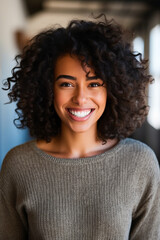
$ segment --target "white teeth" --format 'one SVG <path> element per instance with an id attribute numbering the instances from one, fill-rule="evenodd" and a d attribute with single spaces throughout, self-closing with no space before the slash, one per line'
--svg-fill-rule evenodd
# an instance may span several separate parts
<path id="1" fill-rule="evenodd" d="M 70 110 L 69 111 L 70 113 L 78 117 L 82 118 L 88 115 L 89 113 L 90 115 L 91 110 L 78 111 Z"/>

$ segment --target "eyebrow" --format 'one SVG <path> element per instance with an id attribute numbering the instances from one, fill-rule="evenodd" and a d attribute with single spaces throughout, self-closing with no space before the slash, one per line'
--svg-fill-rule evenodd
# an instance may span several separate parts
<path id="1" fill-rule="evenodd" d="M 72 80 L 76 80 L 76 78 L 72 76 L 68 75 L 60 75 L 55 79 L 57 80 L 61 78 L 64 78 Z"/>
<path id="2" fill-rule="evenodd" d="M 61 78 L 65 78 L 71 80 L 75 80 L 78 78 L 68 75 L 60 75 L 55 79 L 57 80 Z M 90 78 L 88 75 L 86 80 L 95 80 L 99 78 L 96 76 L 91 76 Z"/>

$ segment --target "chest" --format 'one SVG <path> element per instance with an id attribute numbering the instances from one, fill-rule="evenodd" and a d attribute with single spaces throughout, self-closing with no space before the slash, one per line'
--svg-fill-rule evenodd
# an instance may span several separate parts
<path id="1" fill-rule="evenodd" d="M 52 175 L 40 174 L 32 180 L 32 184 L 28 190 L 26 195 L 21 200 L 21 207 L 25 208 L 31 236 L 35 230 L 39 235 L 39 239 L 43 236 L 48 236 L 48 232 L 53 238 L 42 238 L 43 239 L 94 239 L 93 236 L 97 236 L 95 239 L 106 239 L 127 239 L 132 219 L 132 214 L 134 203 L 134 188 L 131 187 L 131 180 L 128 176 L 122 177 L 118 169 L 112 169 L 107 173 L 105 168 L 90 169 L 79 171 L 75 169 L 67 169 L 63 172 L 55 170 L 52 171 Z M 18 210 L 22 211 L 22 208 Z"/>

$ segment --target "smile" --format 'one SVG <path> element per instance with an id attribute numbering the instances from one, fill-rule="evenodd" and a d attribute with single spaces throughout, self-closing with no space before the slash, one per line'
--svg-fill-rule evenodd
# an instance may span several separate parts
<path id="1" fill-rule="evenodd" d="M 68 108 L 67 110 L 70 116 L 73 120 L 79 121 L 83 121 L 88 119 L 94 110 L 95 109 L 88 109 L 80 110 L 72 109 Z"/>
<path id="2" fill-rule="evenodd" d="M 69 109 L 68 110 L 69 112 L 74 115 L 78 117 L 82 117 L 82 118 L 88 115 L 91 111 L 91 110 L 77 111 Z"/>

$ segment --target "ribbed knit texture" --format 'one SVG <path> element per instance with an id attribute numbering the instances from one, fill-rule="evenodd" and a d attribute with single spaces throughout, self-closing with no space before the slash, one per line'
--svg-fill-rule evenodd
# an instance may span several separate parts
<path id="1" fill-rule="evenodd" d="M 22 240 L 26 239 L 33 240 L 129 240 L 160 240 L 160 173 L 157 160 L 151 149 L 145 145 L 137 141 L 130 139 L 126 139 L 120 141 L 115 147 L 99 155 L 91 157 L 74 159 L 65 159 L 53 157 L 45 153 L 36 147 L 35 141 L 28 142 L 13 149 L 9 152 L 4 160 L 0 176 L 0 240 Z"/>

